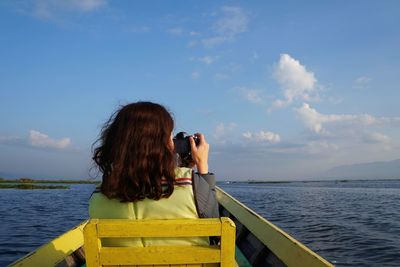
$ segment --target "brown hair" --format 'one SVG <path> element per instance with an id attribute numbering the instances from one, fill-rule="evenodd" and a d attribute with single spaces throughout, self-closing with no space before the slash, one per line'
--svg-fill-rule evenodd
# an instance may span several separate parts
<path id="1" fill-rule="evenodd" d="M 175 171 L 176 164 L 174 155 L 172 149 L 169 144 L 174 124 L 172 117 L 168 111 L 162 106 L 158 104 L 149 102 L 138 102 L 123 106 L 111 116 L 108 122 L 103 126 L 101 134 L 99 138 L 95 143 L 101 143 L 94 150 L 94 154 L 93 159 L 102 174 L 101 192 L 109 198 L 116 198 L 121 200 L 121 202 L 131 202 L 141 200 L 147 198 L 158 200 L 163 197 L 167 198 L 171 195 L 174 189 Z M 162 180 L 166 181 L 166 186 L 162 187 Z"/>

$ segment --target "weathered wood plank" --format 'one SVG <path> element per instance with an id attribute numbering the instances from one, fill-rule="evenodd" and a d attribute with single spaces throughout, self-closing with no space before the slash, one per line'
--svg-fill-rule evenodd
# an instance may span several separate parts
<path id="1" fill-rule="evenodd" d="M 221 234 L 220 223 L 214 219 L 201 219 L 200 221 L 195 219 L 160 220 L 155 220 L 135 221 L 135 220 L 123 222 L 115 220 L 108 220 L 102 219 L 98 224 L 98 233 L 99 237 L 156 237 L 180 237 L 203 236 L 218 236 Z"/>
<path id="2" fill-rule="evenodd" d="M 235 254 L 235 225 L 230 219 L 226 218 L 222 217 L 224 218 L 221 218 L 221 233 L 222 231 L 221 240 L 221 267 L 234 267 L 235 261 L 234 257 L 231 256 Z"/>
<path id="3" fill-rule="evenodd" d="M 89 266 L 100 266 L 99 252 L 101 248 L 101 241 L 97 234 L 97 219 L 93 219 L 92 222 L 87 224 L 84 229 L 85 254 L 86 256 L 86 265 Z"/>
<path id="4" fill-rule="evenodd" d="M 110 247 L 103 247 L 100 252 L 100 256 L 99 263 L 104 265 L 109 264 L 118 264 L 122 265 L 137 264 L 141 265 L 152 264 L 156 265 L 159 264 L 176 264 L 189 263 L 187 264 L 196 263 L 211 263 L 220 261 L 220 250 L 218 247 L 184 246 L 154 246 L 152 247 L 146 247 L 142 248 L 138 247 L 120 247 L 116 248 Z"/>

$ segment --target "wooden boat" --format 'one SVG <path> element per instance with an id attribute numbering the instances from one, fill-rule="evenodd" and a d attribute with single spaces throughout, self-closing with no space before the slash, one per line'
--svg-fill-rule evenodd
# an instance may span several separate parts
<path id="1" fill-rule="evenodd" d="M 229 217 L 236 223 L 236 260 L 239 266 L 253 266 L 257 267 L 276 266 L 303 266 L 307 267 L 328 266 L 333 266 L 333 265 L 279 228 L 260 216 L 256 213 L 219 188 L 217 190 L 217 196 L 220 206 L 221 216 Z M 85 258 L 83 248 L 83 228 L 86 222 L 79 225 L 27 255 L 11 264 L 10 266 L 38 266 L 42 267 L 51 266 L 64 267 L 81 266 L 85 264 Z"/>

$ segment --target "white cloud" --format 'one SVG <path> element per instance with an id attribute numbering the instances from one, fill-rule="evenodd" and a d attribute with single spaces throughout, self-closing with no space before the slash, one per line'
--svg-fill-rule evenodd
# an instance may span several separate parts
<path id="1" fill-rule="evenodd" d="M 279 63 L 275 66 L 274 77 L 280 85 L 283 92 L 284 100 L 276 100 L 273 104 L 272 108 L 279 108 L 284 107 L 290 104 L 296 100 L 306 100 L 308 101 L 316 98 L 316 85 L 317 81 L 315 77 L 313 72 L 308 71 L 305 66 L 298 61 L 287 54 L 281 54 Z"/>
<path id="2" fill-rule="evenodd" d="M 227 42 L 232 41 L 240 34 L 247 31 L 248 23 L 248 18 L 244 11 L 239 7 L 227 6 L 221 7 L 221 10 L 223 15 L 216 21 L 212 28 L 214 35 L 208 38 L 202 39 L 202 43 L 207 47 L 210 47 Z"/>
<path id="3" fill-rule="evenodd" d="M 296 109 L 297 113 L 308 128 L 315 133 L 320 134 L 327 133 L 326 129 L 323 128 L 323 125 L 326 124 L 338 123 L 349 122 L 355 124 L 370 125 L 376 123 L 377 119 L 371 115 L 365 114 L 360 115 L 330 114 L 327 115 L 319 113 L 315 108 L 311 108 L 309 104 L 303 103 L 303 107 Z"/>
<path id="4" fill-rule="evenodd" d="M 303 103 L 301 108 L 295 109 L 300 118 L 303 122 L 309 129 L 315 133 L 320 134 L 329 133 L 324 127 L 325 124 L 342 123 L 346 122 L 350 123 L 350 126 L 361 125 L 370 125 L 377 124 L 382 122 L 387 119 L 383 118 L 379 119 L 367 114 L 356 115 L 336 114 L 329 114 L 327 115 L 319 113 L 315 108 L 311 108 L 309 104 Z"/>
<path id="5" fill-rule="evenodd" d="M 332 118 L 332 115 L 324 115 L 320 113 L 315 109 L 311 108 L 309 104 L 303 103 L 302 107 L 297 109 L 296 110 L 296 111 L 300 118 L 307 128 L 315 133 L 323 133 L 324 131 L 323 126 L 322 128 L 323 123 L 328 122 L 333 122 L 335 117 L 336 119 L 337 120 L 342 120 L 344 119 L 343 115 L 334 115 Z"/>
<path id="6" fill-rule="evenodd" d="M 90 12 L 101 8 L 107 5 L 107 0 L 65 0 L 61 1 L 55 0 L 33 0 L 33 14 L 38 17 L 45 19 L 49 19 L 54 17 L 56 13 L 66 11 Z"/>
<path id="7" fill-rule="evenodd" d="M 35 147 L 50 148 L 59 149 L 63 149 L 67 148 L 71 145 L 71 141 L 70 138 L 63 138 L 58 140 L 50 138 L 48 135 L 39 132 L 34 130 L 30 130 L 29 135 L 29 142 L 31 146 Z"/>
<path id="8" fill-rule="evenodd" d="M 257 133 L 252 133 L 248 131 L 242 134 L 242 136 L 248 141 L 260 143 L 261 142 L 275 143 L 279 143 L 281 139 L 279 135 L 275 133 L 267 131 L 261 131 Z"/>
<path id="9" fill-rule="evenodd" d="M 288 104 L 288 102 L 278 99 L 274 101 L 271 108 L 268 109 L 269 112 L 273 110 L 273 109 L 286 107 Z"/>
<path id="10" fill-rule="evenodd" d="M 233 122 L 227 123 L 229 124 L 221 123 L 217 124 L 213 136 L 215 140 L 219 143 L 223 144 L 226 143 L 228 135 L 230 135 L 237 126 L 237 124 Z"/>

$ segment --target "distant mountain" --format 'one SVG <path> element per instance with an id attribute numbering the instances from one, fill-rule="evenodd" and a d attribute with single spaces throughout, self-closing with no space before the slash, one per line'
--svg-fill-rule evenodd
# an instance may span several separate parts
<path id="1" fill-rule="evenodd" d="M 375 162 L 358 164 L 337 166 L 329 170 L 322 174 L 322 178 L 343 179 L 400 179 L 400 159 L 396 159 L 398 160 L 379 162 Z"/>

